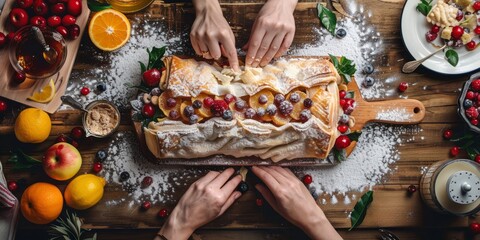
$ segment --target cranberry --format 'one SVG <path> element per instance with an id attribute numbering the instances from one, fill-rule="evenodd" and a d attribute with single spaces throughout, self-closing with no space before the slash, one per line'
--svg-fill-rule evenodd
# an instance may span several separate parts
<path id="1" fill-rule="evenodd" d="M 13 40 L 15 36 L 15 32 L 9 32 L 7 35 L 7 39 L 8 41 L 12 41 Z"/>
<path id="2" fill-rule="evenodd" d="M 177 102 L 174 98 L 168 98 L 166 101 L 166 103 L 167 107 L 172 108 L 176 106 Z"/>
<path id="3" fill-rule="evenodd" d="M 339 150 L 347 148 L 351 143 L 351 141 L 347 135 L 342 135 L 338 137 L 335 142 L 335 147 Z"/>
<path id="4" fill-rule="evenodd" d="M 97 173 L 101 171 L 103 167 L 102 165 L 103 164 L 99 162 L 95 162 L 93 165 L 93 168 L 92 169 L 94 173 Z"/>
<path id="5" fill-rule="evenodd" d="M 308 121 L 312 116 L 311 111 L 307 109 L 303 109 L 300 113 L 299 118 L 302 123 L 304 123 Z"/>
<path id="6" fill-rule="evenodd" d="M 461 149 L 457 146 L 455 146 L 451 148 L 450 151 L 450 155 L 453 157 L 457 156 L 459 154 L 460 150 Z"/>
<path id="7" fill-rule="evenodd" d="M 474 161 L 480 164 L 480 154 L 477 154 L 475 157 Z"/>
<path id="8" fill-rule="evenodd" d="M 436 33 L 434 33 L 430 31 L 428 32 L 427 32 L 425 36 L 427 41 L 427 42 L 431 42 L 435 40 L 438 36 L 438 34 Z"/>
<path id="9" fill-rule="evenodd" d="M 472 125 L 477 126 L 479 122 L 478 119 L 471 119 L 470 121 Z"/>
<path id="10" fill-rule="evenodd" d="M 477 80 L 472 81 L 470 87 L 475 91 L 480 91 L 480 79 L 475 79 Z"/>
<path id="11" fill-rule="evenodd" d="M 311 108 L 313 106 L 313 102 L 312 99 L 308 98 L 306 98 L 303 103 L 304 103 L 304 107 L 309 108 Z"/>
<path id="12" fill-rule="evenodd" d="M 344 108 L 346 106 L 347 100 L 343 98 L 342 100 L 341 98 L 339 102 L 341 107 Z"/>
<path id="13" fill-rule="evenodd" d="M 291 102 L 287 101 L 284 101 L 280 103 L 279 108 L 280 113 L 285 116 L 290 114 L 293 110 L 293 106 Z"/>
<path id="14" fill-rule="evenodd" d="M 40 15 L 43 16 L 47 14 L 49 9 L 48 10 L 48 6 L 46 2 L 42 0 L 34 0 L 33 6 L 33 10 L 36 15 Z"/>
<path id="15" fill-rule="evenodd" d="M 228 103 L 226 104 L 229 104 L 237 99 L 236 98 L 236 97 L 231 94 L 226 94 L 224 98 L 224 101 Z"/>
<path id="16" fill-rule="evenodd" d="M 36 26 L 38 26 L 40 28 L 45 28 L 47 26 L 47 22 L 45 18 L 41 16 L 32 16 L 34 17 L 30 18 L 30 24 Z"/>
<path id="17" fill-rule="evenodd" d="M 76 18 L 73 16 L 68 14 L 62 17 L 62 25 L 66 27 L 70 26 L 76 23 Z"/>
<path id="18" fill-rule="evenodd" d="M 296 103 L 300 101 L 300 95 L 297 93 L 295 92 L 291 94 L 289 98 L 289 101 L 293 103 Z"/>
<path id="19" fill-rule="evenodd" d="M 258 98 L 258 102 L 261 104 L 266 104 L 268 102 L 268 98 L 265 94 L 261 94 Z"/>
<path id="20" fill-rule="evenodd" d="M 72 24 L 74 25 L 68 26 L 67 31 L 68 29 L 68 38 L 72 40 L 77 39 L 80 34 L 80 27 L 76 24 Z"/>
<path id="21" fill-rule="evenodd" d="M 349 129 L 347 125 L 341 124 L 343 125 L 338 125 L 337 128 L 338 131 L 343 134 L 344 132 L 345 134 L 348 130 Z"/>
<path id="22" fill-rule="evenodd" d="M 407 189 L 408 193 L 412 194 L 416 192 L 417 190 L 416 186 L 414 185 L 409 185 Z"/>
<path id="23" fill-rule="evenodd" d="M 259 207 L 263 206 L 264 202 L 263 204 L 263 200 L 264 199 L 258 198 L 256 200 L 256 205 Z"/>
<path id="24" fill-rule="evenodd" d="M 434 33 L 438 33 L 440 29 L 441 28 L 437 25 L 432 25 L 430 32 Z"/>
<path id="25" fill-rule="evenodd" d="M 90 93 L 90 89 L 87 87 L 82 87 L 82 89 L 80 91 L 81 95 L 84 95 L 85 96 L 89 94 Z"/>
<path id="26" fill-rule="evenodd" d="M 12 25 L 17 28 L 20 28 L 28 24 L 29 18 L 28 14 L 24 9 L 20 8 L 13 8 L 9 14 L 9 20 Z"/>
<path id="27" fill-rule="evenodd" d="M 477 26 L 474 30 L 474 32 L 478 35 L 480 35 L 480 26 Z"/>
<path id="28" fill-rule="evenodd" d="M 147 210 L 151 208 L 151 203 L 150 201 L 146 201 L 144 202 L 143 202 L 141 206 L 142 210 L 146 211 Z"/>
<path id="29" fill-rule="evenodd" d="M 202 101 L 198 100 L 196 100 L 192 103 L 192 107 L 195 109 L 200 109 L 202 106 Z"/>
<path id="30" fill-rule="evenodd" d="M 79 16 L 81 14 L 82 10 L 82 4 L 81 0 L 68 0 L 67 5 L 67 10 L 68 14 L 70 14 L 74 16 Z"/>
<path id="31" fill-rule="evenodd" d="M 464 32 L 464 29 L 462 27 L 458 26 L 454 26 L 452 29 L 451 36 L 454 40 L 456 40 L 460 39 Z"/>
<path id="32" fill-rule="evenodd" d="M 147 118 L 151 118 L 153 117 L 155 113 L 155 109 L 153 105 L 151 104 L 145 104 L 142 109 L 142 115 Z"/>
<path id="33" fill-rule="evenodd" d="M 22 72 L 15 72 L 14 74 L 14 78 L 13 76 L 15 82 L 19 84 L 25 81 L 26 79 L 26 74 Z"/>
<path id="34" fill-rule="evenodd" d="M 475 1 L 472 6 L 475 11 L 479 11 L 480 9 L 480 2 L 479 1 Z"/>
<path id="35" fill-rule="evenodd" d="M 398 89 L 400 92 L 404 92 L 406 91 L 408 87 L 408 83 L 404 82 L 401 82 L 398 87 Z"/>
<path id="36" fill-rule="evenodd" d="M 8 181 L 7 186 L 9 191 L 13 192 L 17 190 L 18 189 L 18 185 L 16 181 Z"/>
<path id="37" fill-rule="evenodd" d="M 453 131 L 451 129 L 447 129 L 445 130 L 444 130 L 443 134 L 443 138 L 447 140 L 451 139 L 453 135 Z"/>
<path id="38" fill-rule="evenodd" d="M 472 222 L 469 227 L 470 227 L 470 230 L 475 233 L 480 233 L 480 224 L 476 222 Z"/>
<path id="39" fill-rule="evenodd" d="M 180 116 L 177 110 L 173 110 L 169 112 L 169 117 L 170 119 L 175 120 L 179 118 Z"/>
<path id="40" fill-rule="evenodd" d="M 285 96 L 282 94 L 279 93 L 275 95 L 274 98 L 274 103 L 277 105 L 281 105 L 279 104 L 285 100 Z"/>
<path id="41" fill-rule="evenodd" d="M 466 116 L 470 119 L 476 119 L 479 115 L 478 110 L 474 107 L 473 106 L 471 107 L 466 110 L 465 109 Z"/>
<path id="42" fill-rule="evenodd" d="M 475 97 L 475 95 L 473 91 L 469 91 L 466 93 L 466 97 L 465 95 L 466 99 L 468 99 L 473 100 Z"/>
<path id="43" fill-rule="evenodd" d="M 19 7 L 25 9 L 26 9 L 32 6 L 33 4 L 33 0 L 17 0 L 16 2 Z"/>
<path id="44" fill-rule="evenodd" d="M 68 140 L 66 136 L 62 134 L 60 135 L 56 138 L 56 143 L 61 142 L 68 142 Z"/>
<path id="45" fill-rule="evenodd" d="M 47 22 L 48 26 L 52 27 L 56 27 L 61 25 L 61 18 L 59 16 L 53 15 L 55 16 L 50 16 L 47 20 Z"/>
<path id="46" fill-rule="evenodd" d="M 56 29 L 56 31 L 60 33 L 64 39 L 65 38 L 68 36 L 68 31 L 66 27 L 59 25 L 61 26 L 57 26 Z"/>
<path id="47" fill-rule="evenodd" d="M 149 186 L 153 183 L 153 181 L 152 177 L 147 176 L 143 178 L 141 182 L 142 188 L 145 188 Z"/>
<path id="48" fill-rule="evenodd" d="M 168 212 L 167 209 L 164 208 L 162 209 L 158 212 L 158 216 L 161 218 L 164 218 L 168 216 Z"/>
<path id="49" fill-rule="evenodd" d="M 7 39 L 4 33 L 0 32 L 0 48 L 4 46 L 7 42 Z"/>
<path id="50" fill-rule="evenodd" d="M 85 135 L 85 132 L 83 128 L 79 127 L 74 127 L 71 131 L 71 133 L 70 134 L 73 139 L 78 140 L 82 139 Z"/>
<path id="51" fill-rule="evenodd" d="M 466 46 L 467 50 L 471 51 L 475 49 L 476 45 L 475 41 L 471 40 L 473 41 L 468 42 L 465 46 Z"/>
<path id="52" fill-rule="evenodd" d="M 78 148 L 79 145 L 77 141 L 73 140 L 72 141 L 71 139 L 70 144 L 76 148 Z"/>
<path id="53" fill-rule="evenodd" d="M 340 99 L 344 99 L 346 96 L 347 92 L 344 90 L 340 90 L 339 93 L 339 97 Z"/>
<path id="54" fill-rule="evenodd" d="M 64 4 L 62 3 L 57 3 L 52 6 L 51 5 L 50 11 L 55 15 L 62 15 L 64 14 L 66 9 Z"/>
<path id="55" fill-rule="evenodd" d="M 223 100 L 214 100 L 213 103 L 210 108 L 211 111 L 214 116 L 218 117 L 222 116 L 224 111 L 227 109 L 228 109 L 228 104 Z"/>
<path id="56" fill-rule="evenodd" d="M 304 176 L 302 180 L 305 185 L 308 185 L 312 183 L 313 181 L 312 176 L 308 174 Z"/>
<path id="57" fill-rule="evenodd" d="M 155 67 L 144 72 L 143 75 L 142 74 L 144 84 L 149 87 L 154 87 L 158 86 L 161 78 L 161 72 L 157 69 Z"/>
<path id="58" fill-rule="evenodd" d="M 456 20 L 461 21 L 463 19 L 464 15 L 463 11 L 459 10 L 457 11 Z"/>

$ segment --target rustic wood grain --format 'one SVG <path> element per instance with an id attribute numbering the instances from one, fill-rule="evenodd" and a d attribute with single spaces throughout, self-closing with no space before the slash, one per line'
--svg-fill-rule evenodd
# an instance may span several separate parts
<path id="1" fill-rule="evenodd" d="M 444 77 L 434 74 L 422 68 L 409 75 L 401 73 L 400 67 L 411 58 L 402 43 L 400 31 L 400 14 L 405 0 L 357 0 L 358 4 L 363 5 L 364 10 L 373 15 L 369 20 L 382 35 L 384 50 L 373 62 L 376 69 L 374 77 L 385 81 L 381 82 L 386 91 L 393 93 L 385 99 L 397 99 L 402 96 L 421 101 L 425 107 L 425 118 L 421 124 L 404 128 L 400 138 L 409 140 L 399 145 L 400 160 L 392 166 L 394 170 L 385 176 L 387 182 L 374 187 L 375 197 L 364 223 L 357 230 L 348 232 L 349 222 L 347 216 L 354 203 L 343 204 L 343 196 L 337 196 L 339 203 L 331 204 L 328 196 L 319 196 L 326 199 L 327 204 L 321 206 L 330 220 L 345 239 L 378 239 L 377 227 L 389 228 L 402 239 L 474 239 L 466 227 L 471 219 L 438 215 L 425 207 L 418 194 L 408 196 L 405 190 L 411 183 L 418 186 L 422 169 L 437 161 L 449 159 L 448 150 L 453 144 L 442 139 L 442 129 L 462 127 L 462 123 L 456 112 L 456 103 L 461 85 L 469 76 Z M 197 235 L 203 240 L 214 239 L 307 239 L 304 235 L 267 207 L 259 208 L 255 205 L 255 192 L 250 191 L 220 218 L 197 231 Z M 120 186 L 107 185 L 105 196 L 99 204 L 90 210 L 80 212 L 87 225 L 99 233 L 99 239 L 151 239 L 163 222 L 155 217 L 156 211 L 162 207 L 172 208 L 174 203 L 164 206 L 155 206 L 147 212 L 139 212 L 137 205 L 120 204 L 116 206 L 106 206 L 106 201 L 129 196 Z M 0 161 L 4 163 L 7 179 L 12 180 L 25 179 L 27 184 L 37 181 L 45 181 L 57 184 L 62 190 L 66 183 L 52 181 L 40 169 L 32 171 L 12 171 L 12 164 L 6 164 L 11 149 L 20 146 L 33 156 L 40 158 L 47 147 L 52 144 L 58 134 L 69 132 L 73 126 L 81 126 L 81 114 L 76 111 L 57 112 L 52 117 L 54 124 L 50 138 L 44 143 L 38 145 L 18 144 L 13 134 L 14 115 L 8 114 L 0 123 Z M 242 46 L 248 39 L 249 33 L 257 12 L 262 7 L 258 0 L 244 0 L 242 1 L 224 1 L 222 8 L 237 38 L 237 47 Z M 163 21 L 169 30 L 178 33 L 187 33 L 195 17 L 190 3 L 165 3 L 157 1 L 147 9 L 152 21 Z M 297 28 L 294 45 L 299 46 L 316 40 L 311 28 L 319 25 L 316 13 L 314 1 L 306 2 L 302 1 L 297 7 L 295 14 Z M 110 138 L 99 140 L 88 140 L 80 144 L 80 150 L 84 159 L 84 163 L 80 172 L 90 172 L 95 152 L 108 146 Z M 44 239 L 46 235 L 44 226 L 34 226 L 21 218 L 19 224 L 18 239 Z M 89 51 L 79 51 L 74 68 L 79 70 L 94 68 L 106 64 L 90 60 Z M 132 131 L 131 122 L 127 117 L 122 116 L 120 131 Z M 408 82 L 410 86 L 405 94 L 400 95 L 395 89 L 401 81 Z M 177 200 L 187 188 L 178 188 L 175 195 Z M 82 38 L 87 49 L 92 48 L 88 38 Z M 129 15 L 130 18 L 143 17 L 143 13 Z M 348 197 L 354 194 L 358 197 L 362 192 L 349 192 Z"/>

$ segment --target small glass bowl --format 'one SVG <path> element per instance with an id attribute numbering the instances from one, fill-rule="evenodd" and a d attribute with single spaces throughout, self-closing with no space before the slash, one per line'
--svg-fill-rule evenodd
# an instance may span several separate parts
<path id="1" fill-rule="evenodd" d="M 43 56 L 43 47 L 37 37 L 31 25 L 20 28 L 16 33 L 12 41 L 10 41 L 9 48 L 9 57 L 12 67 L 18 72 L 24 72 L 28 78 L 37 79 L 47 78 L 59 72 L 65 62 L 67 54 L 67 50 L 66 41 L 60 33 L 48 28 L 40 28 L 47 44 L 56 51 L 58 55 L 54 63 L 48 63 Z"/>
<path id="2" fill-rule="evenodd" d="M 118 128 L 120 124 L 121 120 L 121 115 L 119 110 L 114 104 L 109 101 L 103 100 L 96 100 L 91 102 L 84 108 L 89 112 L 92 110 L 97 106 L 101 106 L 102 105 L 107 106 L 110 108 L 115 112 L 116 116 L 116 120 L 117 120 L 114 127 L 108 133 L 104 134 L 97 134 L 93 132 L 88 124 L 88 122 L 87 118 L 89 117 L 89 113 L 84 113 L 82 119 L 82 123 L 86 133 L 86 137 L 92 136 L 98 138 L 105 138 L 113 134 Z"/>
<path id="3" fill-rule="evenodd" d="M 473 80 L 480 79 L 480 72 L 479 72 L 472 75 L 469 80 L 464 83 L 461 94 L 459 97 L 458 102 L 458 107 L 457 109 L 459 114 L 470 129 L 471 130 L 477 133 L 480 133 L 480 124 L 477 126 L 473 125 L 470 121 L 465 112 L 465 108 L 464 104 L 466 97 L 466 95 L 469 90 L 470 86 Z"/>

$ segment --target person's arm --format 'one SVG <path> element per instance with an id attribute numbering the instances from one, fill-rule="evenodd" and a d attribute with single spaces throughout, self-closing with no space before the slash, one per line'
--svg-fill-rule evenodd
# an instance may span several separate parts
<path id="1" fill-rule="evenodd" d="M 177 240 L 188 239 L 191 234 L 198 228 L 211 221 L 223 214 L 242 194 L 236 189 L 241 180 L 241 176 L 237 175 L 230 179 L 234 172 L 233 168 L 229 168 L 221 173 L 213 171 L 211 171 L 191 185 L 182 197 L 166 221 L 154 240 L 162 240 L 161 235 L 170 240 Z"/>
<path id="2" fill-rule="evenodd" d="M 328 239 L 329 240 L 342 239 L 330 223 L 321 209 L 317 204 L 306 187 L 289 169 L 276 166 L 267 167 L 259 166 L 253 166 L 252 171 L 265 184 L 257 184 L 255 187 L 272 207 L 276 211 L 286 219 L 303 230 L 307 235 L 313 239 L 318 240 Z"/>
<path id="3" fill-rule="evenodd" d="M 297 2 L 297 0 L 268 0 L 259 12 L 252 28 L 252 31 L 248 42 L 243 48 L 247 50 L 246 61 L 246 65 L 254 67 L 263 66 L 267 65 L 274 57 L 276 58 L 282 56 L 288 49 L 292 43 L 295 32 L 295 23 L 293 15 Z"/>
<path id="4" fill-rule="evenodd" d="M 235 45 L 235 37 L 229 25 L 224 17 L 218 0 L 192 0 L 195 9 L 196 17 L 191 29 L 190 36 L 191 43 L 197 55 L 203 56 L 204 58 L 211 59 L 219 59 L 222 55 L 228 58 L 230 66 L 236 71 L 239 71 L 237 51 Z"/>

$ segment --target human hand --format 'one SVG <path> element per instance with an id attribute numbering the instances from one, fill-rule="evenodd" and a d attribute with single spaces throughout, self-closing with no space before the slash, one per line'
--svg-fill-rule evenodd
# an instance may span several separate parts
<path id="1" fill-rule="evenodd" d="M 265 167 L 263 166 L 253 166 L 252 171 L 266 185 L 258 184 L 255 187 L 272 207 L 276 211 L 286 219 L 303 230 L 308 235 L 313 239 L 342 239 L 335 230 L 326 218 L 323 212 L 317 204 L 306 187 L 289 169 L 276 166 Z"/>
<path id="2" fill-rule="evenodd" d="M 246 65 L 254 67 L 265 66 L 274 58 L 282 56 L 288 49 L 292 43 L 295 31 L 295 23 L 293 13 L 298 0 L 268 0 L 258 14 L 257 18 L 254 23 L 249 41 L 247 43 L 243 48 L 248 49 L 246 57 Z"/>
<path id="3" fill-rule="evenodd" d="M 234 171 L 231 167 L 220 173 L 215 171 L 211 171 L 191 185 L 179 201 L 160 231 L 159 233 L 169 239 L 187 239 L 196 229 L 222 215 L 241 195 L 240 191 L 235 191 L 238 185 L 241 181 L 241 176 L 238 175 L 230 179 Z"/>
<path id="4" fill-rule="evenodd" d="M 197 55 L 202 56 L 207 59 L 219 59 L 222 55 L 228 58 L 230 65 L 234 71 L 239 71 L 239 66 L 236 47 L 235 49 L 235 37 L 229 25 L 223 16 L 222 11 L 218 2 L 219 1 L 207 0 L 194 0 L 193 2 L 196 12 L 196 17 L 191 29 L 190 36 L 191 43 Z"/>

